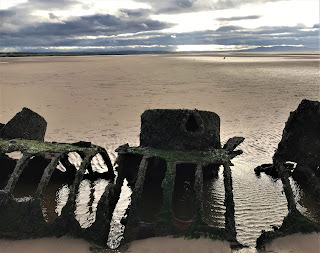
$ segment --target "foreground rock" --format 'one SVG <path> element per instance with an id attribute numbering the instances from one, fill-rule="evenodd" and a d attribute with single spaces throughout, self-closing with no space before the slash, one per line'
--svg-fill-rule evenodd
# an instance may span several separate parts
<path id="1" fill-rule="evenodd" d="M 0 124 L 0 138 L 7 139 L 16 139 L 21 138 L 19 139 L 33 140 L 44 141 L 45 131 L 46 133 L 47 124 L 46 120 L 38 114 L 27 108 L 23 108 L 21 112 L 18 113 L 6 124 L 2 128 Z"/>

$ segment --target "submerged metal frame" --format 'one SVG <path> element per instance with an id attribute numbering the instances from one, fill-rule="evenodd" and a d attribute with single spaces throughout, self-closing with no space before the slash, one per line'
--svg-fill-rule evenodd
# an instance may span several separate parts
<path id="1" fill-rule="evenodd" d="M 241 247 L 242 245 L 237 241 L 236 236 L 235 220 L 234 216 L 235 212 L 234 206 L 232 180 L 231 159 L 243 152 L 239 150 L 234 152 L 234 148 L 244 140 L 242 137 L 235 137 L 239 139 L 232 146 L 228 145 L 223 149 L 219 149 L 208 151 L 190 151 L 158 150 L 150 148 L 134 147 L 119 147 L 118 152 L 118 160 L 125 159 L 127 154 L 142 156 L 136 178 L 135 184 L 132 188 L 131 203 L 128 208 L 127 213 L 128 214 L 123 244 L 138 239 L 142 239 L 155 236 L 172 235 L 192 237 L 198 237 L 202 236 L 217 239 L 228 240 L 233 248 Z M 208 225 L 203 219 L 203 167 L 209 164 L 223 165 L 225 196 L 224 204 L 226 208 L 225 215 L 225 225 L 224 229 Z M 195 180 L 194 184 L 195 196 L 194 217 L 184 230 L 179 229 L 174 223 L 172 207 L 171 208 L 176 168 L 177 164 L 188 163 L 195 164 Z M 162 187 L 164 194 L 162 206 L 154 222 L 149 223 L 139 220 L 137 213 L 139 200 L 143 190 L 149 158 L 157 158 L 164 159 L 167 165 L 167 169 Z M 125 175 L 119 175 L 119 181 L 117 184 L 122 185 Z M 229 141 L 236 140 L 232 137 Z M 175 154 L 173 158 L 171 153 Z M 124 173 L 122 168 L 120 171 Z"/>
<path id="2" fill-rule="evenodd" d="M 56 143 L 41 142 L 28 140 L 0 140 L 0 152 L 5 154 L 20 150 L 23 154 L 22 158 L 18 160 L 11 175 L 4 189 L 0 190 L 0 236 L 6 238 L 20 239 L 27 238 L 33 238 L 51 236 L 58 236 L 67 235 L 78 238 L 82 238 L 102 246 L 106 246 L 110 225 L 113 210 L 115 206 L 114 193 L 115 186 L 112 183 L 107 185 L 98 203 L 95 222 L 89 227 L 83 230 L 75 217 L 75 203 L 80 184 L 86 171 L 92 174 L 91 161 L 94 156 L 100 153 L 108 168 L 108 172 L 104 176 L 112 179 L 115 177 L 111 161 L 105 149 L 89 143 L 78 143 L 74 144 Z M 70 187 L 67 203 L 62 209 L 61 215 L 57 217 L 54 221 L 49 222 L 45 220 L 42 211 L 41 201 L 45 190 L 60 160 L 67 170 L 72 169 L 76 171 L 74 180 Z M 50 162 L 44 170 L 40 181 L 33 197 L 24 201 L 14 198 L 12 193 L 22 173 L 27 166 L 30 160 L 33 156 L 49 157 Z M 69 167 L 74 165 L 69 164 L 64 161 L 69 152 L 77 152 L 83 157 L 79 170 Z"/>

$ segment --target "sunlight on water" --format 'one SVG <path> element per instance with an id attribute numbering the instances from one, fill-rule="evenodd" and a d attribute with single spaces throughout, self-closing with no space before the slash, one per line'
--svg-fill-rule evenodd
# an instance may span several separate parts
<path id="1" fill-rule="evenodd" d="M 105 190 L 106 187 L 109 183 L 109 181 L 102 179 L 100 179 L 90 183 L 90 180 L 83 180 L 80 185 L 78 194 L 76 200 L 76 205 L 75 216 L 79 223 L 82 228 L 87 228 L 91 226 L 94 222 L 96 217 L 96 211 L 98 203 Z"/>
<path id="2" fill-rule="evenodd" d="M 63 208 L 66 205 L 70 191 L 68 185 L 64 185 L 57 193 L 56 199 L 57 203 L 55 211 L 56 212 L 58 216 L 60 216 Z"/>
<path id="3" fill-rule="evenodd" d="M 113 249 L 117 248 L 120 244 L 124 234 L 125 226 L 121 224 L 121 219 L 125 217 L 125 214 L 127 209 L 131 202 L 131 197 L 132 191 L 128 185 L 128 183 L 126 179 L 124 179 L 123 184 L 121 188 L 121 192 L 120 197 L 114 211 L 111 222 L 107 245 L 112 249 Z"/>
<path id="4" fill-rule="evenodd" d="M 224 228 L 225 224 L 225 220 L 224 216 L 225 210 L 224 201 L 225 195 L 223 177 L 223 167 L 220 166 L 219 170 L 218 177 L 212 179 L 204 180 L 203 191 L 203 203 L 204 221 L 210 225 L 221 228 Z"/>

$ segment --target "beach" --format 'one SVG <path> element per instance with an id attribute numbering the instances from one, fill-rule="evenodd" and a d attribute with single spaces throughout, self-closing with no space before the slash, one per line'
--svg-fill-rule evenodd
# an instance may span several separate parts
<path id="1" fill-rule="evenodd" d="M 263 174 L 258 179 L 255 175 L 253 169 L 263 163 L 270 163 L 274 152 L 281 137 L 282 131 L 291 111 L 295 110 L 302 99 L 320 100 L 319 54 L 315 53 L 301 54 L 275 53 L 271 54 L 230 54 L 224 59 L 220 54 L 166 55 L 96 56 L 69 56 L 0 58 L 0 122 L 5 123 L 24 107 L 28 107 L 43 116 L 49 122 L 45 140 L 63 142 L 89 141 L 107 149 L 113 163 L 117 155 L 115 148 L 128 142 L 130 146 L 139 146 L 140 116 L 144 110 L 158 108 L 180 108 L 205 110 L 215 112 L 221 117 L 221 144 L 232 136 L 244 136 L 246 141 L 239 147 L 245 152 L 233 161 L 234 165 L 232 169 L 237 240 L 251 247 L 240 252 L 256 252 L 254 248 L 256 239 L 263 230 L 271 230 L 272 225 L 279 226 L 287 213 L 287 205 L 280 180 L 276 181 Z M 205 240 L 185 241 L 178 239 L 153 238 L 141 241 L 131 243 L 130 252 L 176 252 L 178 248 L 186 252 L 197 252 L 201 243 L 201 252 L 230 252 L 229 246 L 224 243 Z M 88 252 L 89 244 L 80 240 L 62 239 L 36 239 L 36 240 L 12 242 L 2 240 L 0 244 L 0 252 L 18 252 L 32 246 L 29 252 L 47 252 L 51 247 L 54 253 L 60 250 L 67 252 Z M 220 170 L 219 179 L 205 183 L 208 195 L 205 201 L 205 209 L 213 224 L 224 227 L 224 200 L 223 177 Z M 296 235 L 278 239 L 268 246 L 272 252 L 318 252 L 320 236 L 314 235 Z M 309 218 L 319 221 L 319 210 L 310 196 L 303 193 L 297 184 L 292 181 L 298 209 Z M 88 216 L 89 203 L 79 203 L 78 207 L 79 212 Z M 127 204 L 121 207 L 123 212 L 127 208 Z M 114 224 L 119 226 L 120 216 Z M 119 237 L 123 228 L 118 228 Z M 57 241 L 62 248 L 57 250 Z M 79 222 L 87 218 L 79 217 Z M 215 247 L 221 251 L 212 251 Z M 124 213 L 119 210 L 119 216 Z M 313 245 L 312 250 L 307 246 Z"/>
<path id="2" fill-rule="evenodd" d="M 114 252 L 133 253 L 193 253 L 197 252 L 206 253 L 227 253 L 231 252 L 246 253 L 251 253 L 258 252 L 254 249 L 245 249 L 231 251 L 228 242 L 214 241 L 207 239 L 197 239 L 188 240 L 181 238 L 156 237 L 132 242 L 129 246 L 127 250 L 102 250 L 101 253 L 110 253 Z M 16 241 L 0 240 L 0 252 L 5 253 L 18 253 L 22 252 L 27 253 L 41 252 L 52 253 L 58 252 L 79 253 L 91 253 L 89 243 L 78 239 L 62 238 L 58 239 L 54 238 L 44 238 L 42 239 L 37 239 Z M 292 252 L 297 253 L 318 253 L 320 248 L 320 234 L 314 233 L 307 235 L 295 234 L 274 240 L 272 243 L 266 245 L 266 250 L 260 252 L 288 253 Z"/>

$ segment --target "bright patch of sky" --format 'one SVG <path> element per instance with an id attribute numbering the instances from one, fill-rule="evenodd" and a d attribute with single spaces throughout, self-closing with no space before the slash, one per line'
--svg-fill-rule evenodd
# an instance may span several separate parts
<path id="1" fill-rule="evenodd" d="M 28 2 L 28 0 L 1 0 L 0 3 L 0 9 L 7 9 L 11 7 L 16 6 L 16 5 Z"/>
<path id="2" fill-rule="evenodd" d="M 47 10 L 36 10 L 31 14 L 39 16 L 40 19 L 45 19 L 50 20 L 49 14 L 52 13 L 56 18 L 58 20 L 65 20 L 69 18 L 73 18 L 78 17 L 99 14 L 103 14 L 120 15 L 119 10 L 124 9 L 122 8 L 129 9 L 140 9 L 138 8 L 147 9 L 151 7 L 147 4 L 143 3 L 138 3 L 133 1 L 127 0 L 110 0 L 106 1 L 102 0 L 97 0 L 93 1 L 92 0 L 88 1 L 81 1 L 83 2 L 72 6 L 68 9 L 54 10 L 49 13 Z"/>
<path id="3" fill-rule="evenodd" d="M 250 5 L 244 6 L 238 9 L 233 9 L 197 12 L 193 13 L 169 14 L 153 15 L 152 18 L 162 21 L 168 21 L 176 24 L 176 26 L 162 31 L 173 33 L 212 30 L 216 29 L 223 25 L 232 25 L 241 26 L 247 28 L 257 28 L 261 26 L 294 26 L 298 24 L 302 24 L 306 26 L 312 26 L 319 22 L 319 1 L 307 0 L 304 1 L 301 0 L 297 1 L 292 1 L 270 2 L 258 5 Z M 236 17 L 247 17 L 252 15 L 261 16 L 253 21 L 252 19 L 232 20 L 219 21 L 219 18 Z"/>

